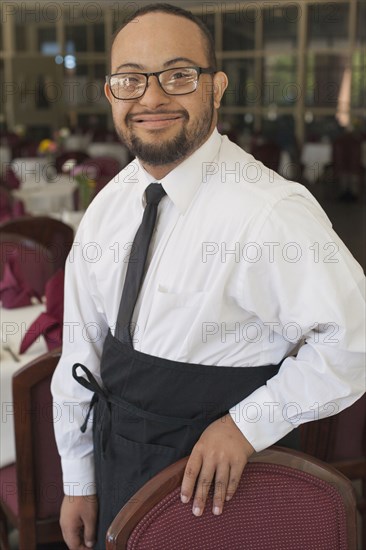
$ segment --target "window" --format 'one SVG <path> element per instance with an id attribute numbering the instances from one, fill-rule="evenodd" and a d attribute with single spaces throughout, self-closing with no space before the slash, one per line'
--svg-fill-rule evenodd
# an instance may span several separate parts
<path id="1" fill-rule="evenodd" d="M 342 100 L 340 96 L 344 91 L 346 85 L 347 87 L 347 69 L 349 65 L 346 55 L 337 55 L 316 53 L 317 54 L 309 53 L 307 57 L 306 84 L 306 105 L 329 108 L 332 107 L 337 107 L 338 102 Z"/>
<path id="2" fill-rule="evenodd" d="M 366 23 L 365 25 L 366 17 L 366 4 L 364 0 L 360 0 L 357 4 L 357 24 L 356 37 L 356 41 L 359 46 L 366 44 Z"/>
<path id="3" fill-rule="evenodd" d="M 48 55 L 52 56 L 57 55 L 60 51 L 60 47 L 57 42 L 56 29 L 55 27 L 42 27 L 37 29 L 37 47 L 38 51 L 44 55 Z"/>
<path id="4" fill-rule="evenodd" d="M 263 10 L 263 45 L 265 50 L 274 50 L 278 49 L 286 51 L 290 48 L 295 48 L 297 44 L 297 34 L 298 18 L 301 17 L 301 10 L 291 4 L 280 7 L 267 8 Z"/>
<path id="5" fill-rule="evenodd" d="M 262 104 L 266 106 L 274 104 L 280 106 L 291 106 L 296 103 L 301 93 L 297 84 L 297 76 L 296 72 L 297 66 L 295 55 L 285 54 L 279 54 L 277 55 L 266 55 L 263 60 L 262 100 Z"/>
<path id="6" fill-rule="evenodd" d="M 228 87 L 224 95 L 223 101 L 223 105 L 228 106 L 252 106 L 257 103 L 259 91 L 255 85 L 254 74 L 254 60 L 250 59 L 244 60 L 224 60 L 223 65 L 224 72 L 228 75 L 229 83 Z"/>
<path id="7" fill-rule="evenodd" d="M 334 2 L 327 2 L 323 4 L 319 3 L 309 6 L 308 17 L 308 43 L 309 47 L 336 48 L 348 47 L 348 33 L 349 11 L 349 5 L 345 4 L 341 4 Z"/>
<path id="8" fill-rule="evenodd" d="M 75 25 L 71 26 L 65 28 L 66 49 L 67 53 L 71 53 L 86 52 L 88 48 L 87 47 L 87 25 Z"/>
<path id="9" fill-rule="evenodd" d="M 251 50 L 255 49 L 255 21 L 256 19 L 255 14 L 258 12 L 240 12 L 234 14 L 231 12 L 222 14 L 223 34 L 223 47 L 224 51 Z"/>
<path id="10" fill-rule="evenodd" d="M 104 25 L 103 23 L 101 24 L 95 24 L 92 26 L 93 34 L 93 50 L 96 52 L 103 52 L 106 50 L 105 43 L 105 32 Z"/>

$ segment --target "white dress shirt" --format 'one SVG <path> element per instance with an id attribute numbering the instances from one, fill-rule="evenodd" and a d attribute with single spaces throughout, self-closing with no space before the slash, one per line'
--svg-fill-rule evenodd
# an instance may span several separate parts
<path id="1" fill-rule="evenodd" d="M 257 451 L 273 444 L 301 423 L 330 415 L 352 405 L 365 391 L 364 275 L 361 268 L 333 230 L 327 217 L 317 202 L 303 186 L 286 180 L 266 167 L 215 130 L 203 146 L 160 181 L 167 194 L 160 203 L 157 223 L 149 253 L 147 271 L 134 313 L 134 346 L 138 351 L 176 361 L 243 368 L 283 362 L 278 374 L 230 411 L 239 428 Z M 131 245 L 143 214 L 145 188 L 154 180 L 135 159 L 115 177 L 95 198 L 81 222 L 66 268 L 66 280 L 63 353 L 52 383 L 54 401 L 56 438 L 61 456 L 66 494 L 84 494 L 94 481 L 92 431 L 91 422 L 85 434 L 80 431 L 92 394 L 72 379 L 71 368 L 76 361 L 86 365 L 99 379 L 101 353 L 107 331 L 115 326 Z"/>

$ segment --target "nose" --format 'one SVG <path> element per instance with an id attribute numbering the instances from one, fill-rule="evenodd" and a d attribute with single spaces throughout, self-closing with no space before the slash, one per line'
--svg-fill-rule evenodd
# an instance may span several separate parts
<path id="1" fill-rule="evenodd" d="M 150 75 L 148 81 L 147 88 L 145 93 L 139 101 L 140 104 L 150 109 L 155 109 L 162 105 L 165 105 L 170 102 L 170 98 L 163 90 L 160 85 L 156 76 Z"/>

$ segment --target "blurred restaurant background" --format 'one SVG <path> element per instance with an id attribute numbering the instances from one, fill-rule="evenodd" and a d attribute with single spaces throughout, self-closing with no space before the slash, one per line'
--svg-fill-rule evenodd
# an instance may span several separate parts
<path id="1" fill-rule="evenodd" d="M 227 73 L 230 83 L 220 111 L 219 130 L 286 178 L 296 180 L 308 186 L 337 220 L 346 203 L 355 214 L 353 220 L 359 234 L 364 230 L 360 205 L 364 199 L 366 160 L 365 140 L 366 130 L 366 4 L 364 0 L 328 1 L 202 2 L 171 2 L 189 8 L 207 24 L 215 38 L 219 68 Z M 114 132 L 110 108 L 103 91 L 105 76 L 109 71 L 109 50 L 113 34 L 131 11 L 150 2 L 33 1 L 5 1 L 1 7 L 0 68 L 3 110 L 0 116 L 1 137 L 2 187 L 17 186 L 15 178 L 32 180 L 28 171 L 36 168 L 18 160 L 42 156 L 54 161 L 56 173 L 71 173 L 73 152 L 84 153 L 75 157 L 76 165 L 89 158 L 102 157 L 114 158 L 113 166 L 99 166 L 89 170 L 92 176 L 96 170 L 98 180 L 94 194 L 130 159 L 128 152 L 120 145 Z M 39 213 L 61 208 L 79 208 L 75 198 L 43 205 L 36 196 L 25 198 L 24 208 Z M 61 187 L 67 180 L 55 178 L 50 167 L 41 174 Z M 362 247 L 352 244 L 358 259 L 365 265 Z M 22 193 L 18 192 L 17 198 L 24 201 Z"/>
<path id="2" fill-rule="evenodd" d="M 63 268 L 81 217 L 92 199 L 132 158 L 115 134 L 109 104 L 104 96 L 105 75 L 109 72 L 109 53 L 113 34 L 133 10 L 152 2 L 107 0 L 91 1 L 3 1 L 0 8 L 0 72 L 2 109 L 0 115 L 0 213 L 1 385 L 2 414 L 1 433 L 1 494 L 0 519 L 18 527 L 20 535 L 12 533 L 12 548 L 32 549 L 34 543 L 21 537 L 31 532 L 29 517 L 37 527 L 38 541 L 48 545 L 60 539 L 57 517 L 62 495 L 59 461 L 49 423 L 27 427 L 47 443 L 47 463 L 37 462 L 32 471 L 20 469 L 39 453 L 24 431 L 14 433 L 13 412 L 17 400 L 11 385 L 20 368 L 32 361 L 40 373 L 38 357 L 47 351 L 54 354 L 43 363 L 46 387 L 57 361 L 62 331 L 63 291 Z M 280 0 L 222 2 L 174 1 L 170 4 L 190 9 L 206 23 L 214 36 L 219 68 L 227 73 L 230 81 L 219 114 L 219 130 L 270 168 L 306 186 L 320 202 L 341 238 L 365 270 L 366 260 L 366 0 Z M 303 436 L 303 450 L 328 462 L 347 462 L 344 473 L 354 481 L 359 497 L 360 524 L 366 533 L 366 481 L 365 402 L 364 398 L 342 416 L 311 423 L 313 431 Z M 16 488 L 4 493 L 4 487 L 16 487 L 21 479 L 29 480 L 45 471 L 56 492 L 46 498 L 37 496 L 31 514 L 26 503 L 27 528 L 20 526 L 24 503 Z M 51 407 L 49 390 L 41 394 L 44 407 Z M 335 251 L 331 249 L 322 252 L 330 259 Z"/>

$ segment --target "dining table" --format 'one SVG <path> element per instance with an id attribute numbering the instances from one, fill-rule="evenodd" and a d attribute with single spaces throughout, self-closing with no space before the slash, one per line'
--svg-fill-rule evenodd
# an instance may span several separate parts
<path id="1" fill-rule="evenodd" d="M 309 142 L 304 144 L 301 155 L 301 162 L 304 166 L 304 178 L 311 184 L 315 184 L 323 173 L 327 164 L 331 163 L 332 159 L 332 147 L 330 143 L 323 142 L 317 143 Z"/>
<path id="2" fill-rule="evenodd" d="M 57 212 L 70 211 L 74 210 L 74 192 L 77 188 L 77 184 L 73 178 L 68 175 L 62 174 L 57 174 L 51 179 L 48 180 L 40 178 L 37 185 L 25 186 L 13 191 L 13 196 L 22 201 L 23 201 L 26 211 L 33 215 L 49 214 L 51 212 Z"/>
<path id="3" fill-rule="evenodd" d="M 14 462 L 16 456 L 13 414 L 14 410 L 12 392 L 12 378 L 14 373 L 28 363 L 48 351 L 44 338 L 40 335 L 24 354 L 19 353 L 20 344 L 25 333 L 40 314 L 46 310 L 46 306 L 43 302 L 24 307 L 9 309 L 4 308 L 0 304 L 0 317 L 1 321 L 0 330 L 0 386 L 1 408 L 0 441 L 0 468 L 4 467 Z"/>

